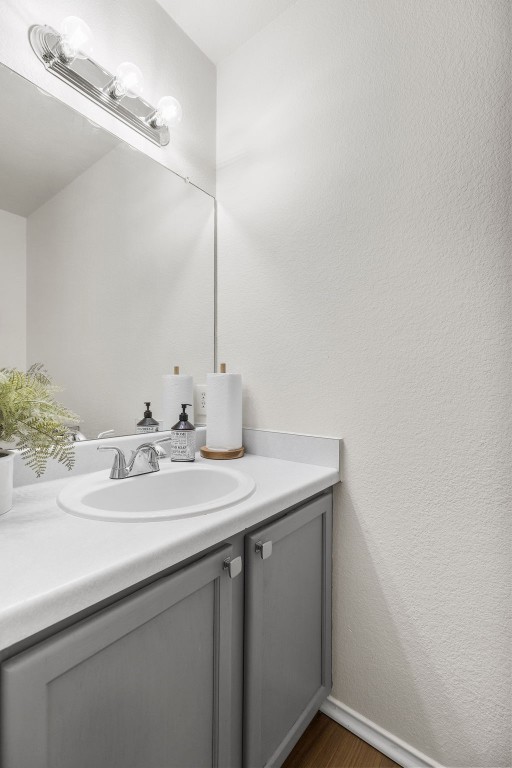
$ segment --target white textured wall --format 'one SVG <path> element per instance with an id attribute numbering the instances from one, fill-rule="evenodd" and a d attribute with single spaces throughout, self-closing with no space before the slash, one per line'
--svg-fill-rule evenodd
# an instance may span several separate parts
<path id="1" fill-rule="evenodd" d="M 25 369 L 26 365 L 26 218 L 0 209 L 0 367 L 14 367 Z"/>
<path id="2" fill-rule="evenodd" d="M 211 61 L 200 51 L 155 0 L 125 0 L 120 1 L 96 0 L 29 0 L 2 0 L 0 11 L 0 61 L 67 103 L 113 133 L 184 176 L 188 176 L 197 184 L 211 193 L 215 192 L 215 68 Z M 123 61 L 132 61 L 140 67 L 145 77 L 144 98 L 155 104 L 162 95 L 173 95 L 181 101 L 184 114 L 181 126 L 173 130 L 171 142 L 165 149 L 157 147 L 48 72 L 32 51 L 28 38 L 28 28 L 34 24 L 49 24 L 57 29 L 65 16 L 76 15 L 88 22 L 94 36 L 93 57 L 112 72 Z"/>
<path id="3" fill-rule="evenodd" d="M 247 389 L 245 423 L 252 426 L 341 435 L 345 438 L 345 482 L 336 502 L 334 581 L 334 696 L 433 758 L 448 766 L 510 766 L 510 647 L 506 633 L 510 571 L 510 201 L 510 4 L 505 0 L 300 0 L 218 67 L 219 327 L 220 357 L 243 374 Z"/>

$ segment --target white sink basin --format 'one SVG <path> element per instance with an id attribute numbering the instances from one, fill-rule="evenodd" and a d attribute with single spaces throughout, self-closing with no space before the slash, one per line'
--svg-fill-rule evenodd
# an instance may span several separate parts
<path id="1" fill-rule="evenodd" d="M 200 464 L 169 464 L 161 466 L 160 471 L 131 478 L 111 480 L 107 470 L 82 476 L 66 485 L 57 496 L 57 504 L 67 512 L 77 516 L 106 521 L 147 521 L 168 520 L 207 514 L 230 506 L 249 496 L 255 488 L 254 479 L 232 468 Z"/>

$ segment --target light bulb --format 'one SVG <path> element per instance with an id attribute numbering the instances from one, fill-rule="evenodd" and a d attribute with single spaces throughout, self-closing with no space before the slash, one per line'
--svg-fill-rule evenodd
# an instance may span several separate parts
<path id="1" fill-rule="evenodd" d="M 75 16 L 70 16 L 63 20 L 60 30 L 62 34 L 58 44 L 58 54 L 64 61 L 69 62 L 76 58 L 88 58 L 92 51 L 92 34 L 88 25 L 81 19 Z"/>
<path id="2" fill-rule="evenodd" d="M 164 126 L 173 127 L 177 126 L 182 121 L 182 108 L 180 102 L 173 97 L 165 96 L 159 100 L 156 110 L 146 118 L 146 122 L 154 128 L 160 128 Z"/>
<path id="3" fill-rule="evenodd" d="M 182 108 L 180 102 L 172 96 L 164 96 L 158 101 L 155 116 L 155 121 L 158 126 L 165 125 L 169 127 L 175 127 L 182 121 Z"/>
<path id="4" fill-rule="evenodd" d="M 143 91 L 143 76 L 141 71 L 135 64 L 128 62 L 124 62 L 118 66 L 115 73 L 115 77 L 110 90 L 111 95 L 115 98 L 121 98 L 124 96 L 131 98 L 135 98 L 141 95 Z"/>

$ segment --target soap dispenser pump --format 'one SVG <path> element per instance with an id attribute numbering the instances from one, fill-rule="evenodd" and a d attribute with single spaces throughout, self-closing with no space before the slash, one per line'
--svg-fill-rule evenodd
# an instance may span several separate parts
<path id="1" fill-rule="evenodd" d="M 186 409 L 187 407 L 191 407 L 191 404 L 181 404 L 182 412 L 179 417 L 179 421 L 171 428 L 171 440 L 170 455 L 171 461 L 188 461 L 190 462 L 195 460 L 195 429 L 194 425 L 190 423 Z"/>
<path id="2" fill-rule="evenodd" d="M 151 402 L 147 401 L 149 402 L 145 402 L 146 408 L 143 419 L 137 423 L 137 433 L 145 433 L 154 432 L 159 430 L 159 425 L 158 421 L 152 418 L 152 413 L 150 409 Z"/>

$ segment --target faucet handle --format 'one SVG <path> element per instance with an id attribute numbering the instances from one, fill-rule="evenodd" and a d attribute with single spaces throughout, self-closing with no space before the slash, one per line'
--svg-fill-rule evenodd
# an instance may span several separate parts
<path id="1" fill-rule="evenodd" d="M 116 446 L 110 445 L 105 446 L 98 446 L 96 450 L 101 451 L 114 450 L 116 453 L 110 475 L 110 479 L 122 479 L 128 477 L 128 469 L 127 469 L 125 456 L 122 450 Z"/>
<path id="2" fill-rule="evenodd" d="M 153 445 L 156 451 L 159 458 L 165 458 L 169 455 L 163 447 L 162 449 L 162 444 L 170 441 L 171 437 L 170 436 L 159 440 L 153 441 L 152 445 Z"/>
<path id="3" fill-rule="evenodd" d="M 154 446 L 158 457 L 161 458 L 167 458 L 168 454 L 167 453 L 161 446 L 161 445 L 155 443 Z"/>
<path id="4" fill-rule="evenodd" d="M 147 442 L 138 446 L 132 453 L 129 465 L 128 466 L 128 473 L 131 473 L 137 459 L 141 454 L 145 457 L 148 464 L 152 471 L 157 471 L 160 469 L 159 464 L 159 459 L 162 453 L 166 456 L 165 452 L 158 446 L 151 442 Z"/>
<path id="5" fill-rule="evenodd" d="M 158 458 L 166 458 L 169 454 L 161 446 L 161 444 L 172 441 L 172 437 L 170 436 L 153 441 L 152 445 L 153 444 L 157 452 Z"/>
<path id="6" fill-rule="evenodd" d="M 101 439 L 108 435 L 114 433 L 115 430 L 113 429 L 109 429 L 101 432 L 97 435 L 97 439 Z"/>

